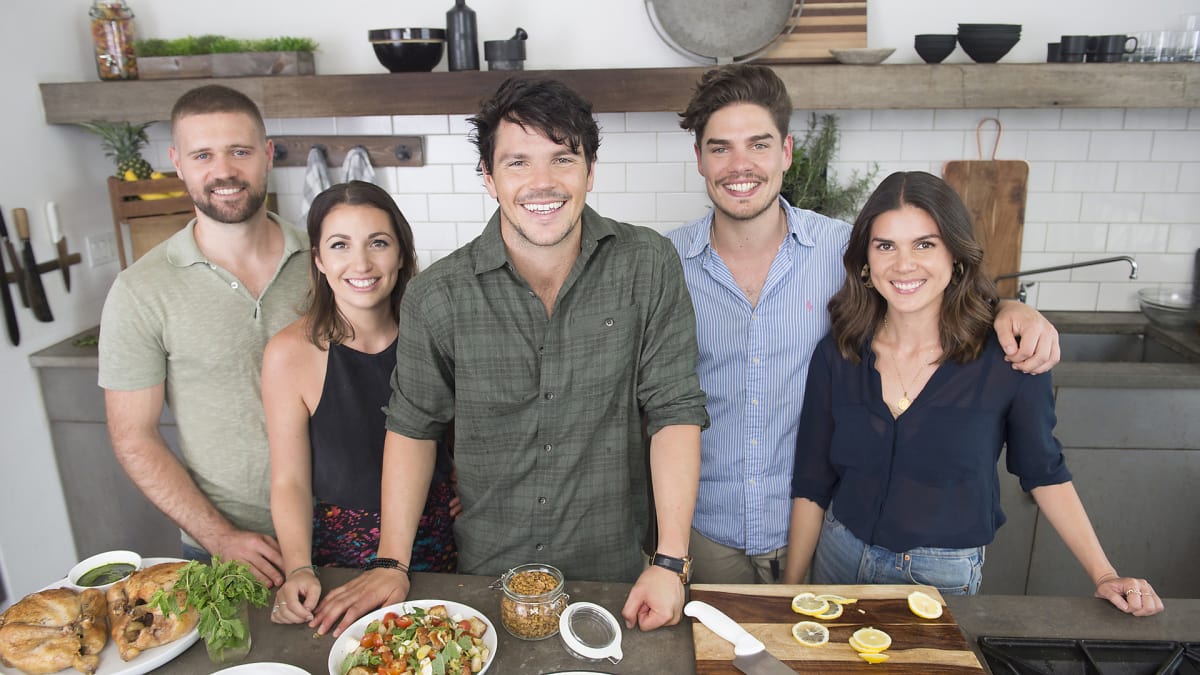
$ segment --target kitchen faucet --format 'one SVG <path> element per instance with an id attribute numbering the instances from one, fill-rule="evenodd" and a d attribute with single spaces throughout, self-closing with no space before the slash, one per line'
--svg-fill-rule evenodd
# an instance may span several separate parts
<path id="1" fill-rule="evenodd" d="M 1116 262 L 1127 262 L 1131 267 L 1129 279 L 1137 279 L 1138 265 L 1134 258 L 1127 256 L 1112 257 L 1023 271 L 1014 272 L 1000 275 L 994 278 L 994 283 L 1002 280 L 1083 267 Z M 1017 297 L 1020 302 L 1025 303 L 1027 299 L 1027 288 L 1036 282 L 1020 282 Z"/>

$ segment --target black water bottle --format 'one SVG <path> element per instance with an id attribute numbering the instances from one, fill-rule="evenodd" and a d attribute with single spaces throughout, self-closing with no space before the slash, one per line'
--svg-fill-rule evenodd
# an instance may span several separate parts
<path id="1" fill-rule="evenodd" d="M 465 0 L 455 0 L 455 6 L 447 12 L 448 69 L 452 71 L 479 70 L 479 59 L 476 17 L 475 11 L 466 6 Z"/>

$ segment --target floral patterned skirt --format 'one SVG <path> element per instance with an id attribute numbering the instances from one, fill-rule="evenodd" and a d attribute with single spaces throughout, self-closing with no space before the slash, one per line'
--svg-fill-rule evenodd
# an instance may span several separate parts
<path id="1" fill-rule="evenodd" d="M 313 527 L 313 563 L 319 566 L 361 568 L 376 557 L 380 536 L 380 512 L 345 508 L 317 500 L 314 506 Z M 457 567 L 457 552 L 453 535 L 453 520 L 449 513 L 449 503 L 454 493 L 449 481 L 441 481 L 431 485 L 424 511 L 421 517 L 413 547 L 410 571 L 455 572 Z"/>

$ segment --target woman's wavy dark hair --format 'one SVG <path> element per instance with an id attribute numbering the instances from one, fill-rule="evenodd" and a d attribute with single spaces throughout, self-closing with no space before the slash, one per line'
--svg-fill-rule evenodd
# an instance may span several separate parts
<path id="1" fill-rule="evenodd" d="M 942 179 L 925 172 L 895 172 L 884 179 L 868 199 L 854 224 L 843 260 L 847 281 L 829 303 L 833 333 L 843 357 L 858 364 L 863 345 L 873 334 L 886 312 L 887 303 L 876 290 L 867 287 L 861 275 L 868 258 L 872 226 L 876 218 L 882 214 L 908 205 L 925 211 L 938 226 L 942 240 L 951 253 L 954 264 L 950 283 L 944 294 L 940 314 L 940 331 L 943 354 L 939 361 L 967 362 L 979 357 L 994 319 L 997 293 L 994 283 L 985 275 L 981 266 L 984 252 L 975 237 L 969 213 L 959 196 Z"/>
<path id="2" fill-rule="evenodd" d="M 324 349 L 331 343 L 341 343 L 354 338 L 354 330 L 339 309 L 328 281 L 317 267 L 316 260 L 320 254 L 321 231 L 324 220 L 334 208 L 341 205 L 368 206 L 381 210 L 388 215 L 400 252 L 401 265 L 396 283 L 391 293 L 389 307 L 393 320 L 398 321 L 400 303 L 408 283 L 417 271 L 413 234 L 410 226 L 390 195 L 382 188 L 366 181 L 352 181 L 334 185 L 319 194 L 312 202 L 307 219 L 307 229 L 310 242 L 310 284 L 308 308 L 304 314 L 308 339 L 319 348 Z"/>
<path id="3" fill-rule="evenodd" d="M 484 101 L 478 114 L 467 120 L 474 128 L 468 137 L 477 148 L 482 169 L 488 174 L 492 174 L 496 135 L 501 123 L 507 121 L 541 133 L 554 142 L 584 156 L 590 170 L 596 158 L 600 141 L 598 125 L 592 115 L 592 105 L 564 83 L 551 79 L 524 79 L 510 78 L 502 83 L 490 99 Z"/>

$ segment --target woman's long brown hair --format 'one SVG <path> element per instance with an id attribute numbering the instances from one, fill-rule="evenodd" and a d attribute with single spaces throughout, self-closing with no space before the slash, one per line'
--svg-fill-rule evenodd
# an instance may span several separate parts
<path id="1" fill-rule="evenodd" d="M 858 363 L 863 346 L 873 334 L 886 312 L 887 303 L 875 289 L 867 287 L 861 275 L 867 261 L 873 223 L 879 215 L 908 205 L 920 209 L 929 215 L 939 227 L 941 238 L 951 253 L 954 265 L 950 283 L 943 296 L 939 325 L 943 355 L 939 361 L 967 362 L 979 357 L 994 319 L 997 293 L 994 283 L 984 274 L 981 266 L 984 252 L 975 237 L 969 214 L 961 199 L 942 179 L 925 172 L 896 172 L 886 177 L 868 199 L 854 224 L 843 260 L 846 271 L 846 282 L 829 303 L 833 332 L 841 354 L 853 363 Z"/>

